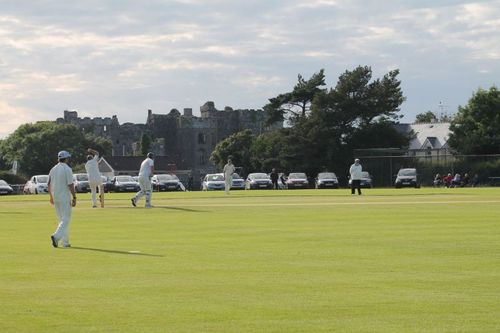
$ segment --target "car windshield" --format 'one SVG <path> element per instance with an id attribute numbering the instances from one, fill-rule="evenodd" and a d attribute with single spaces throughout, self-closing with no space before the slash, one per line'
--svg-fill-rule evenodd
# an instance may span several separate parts
<path id="1" fill-rule="evenodd" d="M 117 181 L 122 182 L 134 182 L 133 178 L 130 176 L 117 176 L 116 179 Z"/>
<path id="2" fill-rule="evenodd" d="M 47 183 L 48 181 L 48 176 L 37 176 L 36 179 L 38 183 Z"/>
<path id="3" fill-rule="evenodd" d="M 235 173 L 234 173 L 233 172 L 232 178 L 235 179 L 242 179 L 241 175 L 240 177 L 239 174 Z"/>
<path id="4" fill-rule="evenodd" d="M 414 169 L 402 169 L 398 172 L 398 176 L 415 176 L 416 174 L 416 170 Z"/>
<path id="5" fill-rule="evenodd" d="M 362 178 L 370 178 L 370 174 L 368 172 L 364 171 L 363 173 L 362 171 Z"/>
<path id="6" fill-rule="evenodd" d="M 161 175 L 157 175 L 157 179 L 161 181 L 162 181 L 179 180 L 177 176 L 168 174 L 165 174 Z"/>
<path id="7" fill-rule="evenodd" d="M 76 176 L 76 180 L 79 181 L 88 181 L 88 176 L 85 174 L 79 174 L 77 175 Z"/>
<path id="8" fill-rule="evenodd" d="M 0 186 L 8 186 L 7 182 L 3 181 L 5 180 L 0 180 Z"/>
<path id="9" fill-rule="evenodd" d="M 288 178 L 291 179 L 307 179 L 307 177 L 305 173 L 290 173 Z"/>
<path id="10" fill-rule="evenodd" d="M 264 173 L 256 173 L 249 175 L 249 178 L 254 179 L 267 179 L 271 178 L 266 174 Z"/>
<path id="11" fill-rule="evenodd" d="M 335 179 L 336 177 L 335 173 L 322 173 L 318 174 L 318 179 Z"/>
<path id="12" fill-rule="evenodd" d="M 223 181 L 224 179 L 225 178 L 221 175 L 215 174 L 211 175 L 208 175 L 207 178 L 208 181 Z"/>

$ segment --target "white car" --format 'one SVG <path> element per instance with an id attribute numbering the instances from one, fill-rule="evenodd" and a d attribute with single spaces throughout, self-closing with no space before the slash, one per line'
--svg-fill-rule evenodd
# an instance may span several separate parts
<path id="1" fill-rule="evenodd" d="M 224 174 L 220 173 L 218 174 L 207 174 L 204 178 L 202 184 L 202 189 L 203 191 L 216 190 L 224 190 L 225 188 Z"/>
<path id="2" fill-rule="evenodd" d="M 33 194 L 48 193 L 48 182 L 49 176 L 47 175 L 36 175 L 31 177 L 25 185 L 23 191 L 26 194 Z"/>

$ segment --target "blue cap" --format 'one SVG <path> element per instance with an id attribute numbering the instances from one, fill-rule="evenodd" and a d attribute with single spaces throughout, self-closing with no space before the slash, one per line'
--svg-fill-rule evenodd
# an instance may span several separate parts
<path id="1" fill-rule="evenodd" d="M 71 154 L 68 152 L 64 150 L 62 152 L 61 150 L 58 154 L 58 158 L 60 159 L 63 159 L 71 157 Z"/>

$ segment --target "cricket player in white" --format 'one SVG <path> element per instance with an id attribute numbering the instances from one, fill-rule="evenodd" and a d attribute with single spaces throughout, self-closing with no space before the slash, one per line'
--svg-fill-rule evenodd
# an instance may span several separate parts
<path id="1" fill-rule="evenodd" d="M 228 195 L 232 185 L 232 178 L 233 174 L 235 171 L 235 167 L 232 163 L 232 160 L 229 158 L 226 165 L 225 165 L 223 170 L 225 183 L 225 193 Z"/>
<path id="2" fill-rule="evenodd" d="M 99 159 L 99 154 L 95 149 L 88 148 L 87 151 L 90 155 L 87 156 L 87 161 L 85 167 L 88 177 L 89 184 L 91 191 L 92 203 L 92 207 L 96 209 L 96 188 L 98 188 L 101 207 L 104 207 L 104 190 L 102 178 L 98 165 Z"/>
<path id="3" fill-rule="evenodd" d="M 147 157 L 141 164 L 138 181 L 140 186 L 140 191 L 136 193 L 136 194 L 131 200 L 133 206 L 135 207 L 140 199 L 144 196 L 146 197 L 146 201 L 145 206 L 147 208 L 152 208 L 151 201 L 152 193 L 151 178 L 153 174 L 154 170 L 154 162 L 153 160 L 154 156 L 151 152 L 147 154 Z"/>
<path id="4" fill-rule="evenodd" d="M 51 235 L 51 239 L 53 247 L 57 247 L 60 240 L 62 241 L 62 247 L 70 247 L 68 230 L 70 221 L 71 219 L 72 207 L 76 206 L 76 196 L 73 179 L 72 169 L 67 165 L 68 161 L 71 156 L 67 151 L 60 151 L 58 154 L 58 159 L 59 163 L 52 168 L 49 173 L 48 187 L 50 198 L 50 202 L 55 208 L 57 216 L 59 220 L 59 224 L 55 232 Z"/>

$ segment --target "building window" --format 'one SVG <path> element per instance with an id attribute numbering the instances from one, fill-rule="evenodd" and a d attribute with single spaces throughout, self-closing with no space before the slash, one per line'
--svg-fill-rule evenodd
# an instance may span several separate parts
<path id="1" fill-rule="evenodd" d="M 199 133 L 198 136 L 198 144 L 205 144 L 206 142 L 206 137 L 204 133 Z"/>

